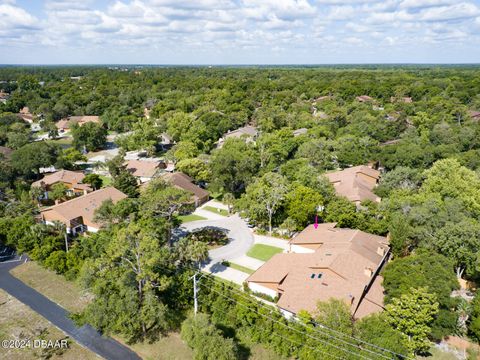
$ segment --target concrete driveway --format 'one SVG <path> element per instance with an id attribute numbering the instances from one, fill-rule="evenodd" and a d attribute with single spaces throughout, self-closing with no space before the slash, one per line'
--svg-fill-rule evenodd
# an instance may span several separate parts
<path id="1" fill-rule="evenodd" d="M 228 244 L 222 247 L 215 249 L 209 251 L 209 256 L 212 264 L 225 260 L 229 260 L 244 255 L 254 243 L 254 239 L 251 231 L 247 226 L 244 221 L 240 218 L 238 214 L 234 214 L 234 215 L 220 219 L 212 220 L 202 220 L 185 223 L 176 231 L 181 233 L 174 236 L 182 236 L 182 232 L 184 233 L 208 227 L 211 227 L 226 231 L 227 235 L 230 240 Z"/>
<path id="2" fill-rule="evenodd" d="M 185 223 L 179 228 L 174 231 L 174 237 L 178 238 L 184 236 L 189 232 L 200 229 L 210 227 L 225 231 L 229 239 L 229 243 L 222 247 L 214 249 L 209 251 L 210 262 L 202 267 L 202 269 L 224 279 L 241 285 L 249 275 L 245 273 L 225 266 L 220 263 L 224 260 L 230 260 L 244 256 L 253 244 L 254 240 L 252 232 L 237 213 L 228 217 L 222 217 L 217 219 L 207 220 L 202 220 Z"/>

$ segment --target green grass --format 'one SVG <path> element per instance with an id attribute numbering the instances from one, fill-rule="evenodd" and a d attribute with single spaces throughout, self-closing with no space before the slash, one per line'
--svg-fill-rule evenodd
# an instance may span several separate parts
<path id="1" fill-rule="evenodd" d="M 263 261 L 267 261 L 276 254 L 278 253 L 282 253 L 283 249 L 276 247 L 271 246 L 262 244 L 254 244 L 247 253 L 247 256 Z"/>
<path id="2" fill-rule="evenodd" d="M 227 261 L 223 261 L 222 264 L 233 269 L 238 270 L 245 273 L 250 274 L 252 274 L 256 271 L 238 264 Z"/>
<path id="3" fill-rule="evenodd" d="M 106 187 L 111 185 L 112 181 L 112 178 L 107 176 L 101 175 L 98 176 L 102 179 L 102 187 Z"/>
<path id="4" fill-rule="evenodd" d="M 55 144 L 66 146 L 71 146 L 73 139 L 69 137 L 65 137 L 67 138 L 61 138 L 53 140 L 46 140 L 49 142 Z"/>
<path id="5" fill-rule="evenodd" d="M 182 215 L 177 217 L 181 220 L 182 224 L 183 223 L 200 220 L 205 220 L 207 219 L 203 217 L 195 214 L 190 214 L 188 215 Z"/>
<path id="6" fill-rule="evenodd" d="M 213 213 L 215 213 L 224 216 L 228 216 L 229 214 L 227 210 L 214 207 L 210 206 L 205 206 L 201 209 L 204 209 Z"/>

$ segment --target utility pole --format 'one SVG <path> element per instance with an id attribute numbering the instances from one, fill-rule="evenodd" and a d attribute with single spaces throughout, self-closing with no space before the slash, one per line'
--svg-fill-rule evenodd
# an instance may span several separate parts
<path id="1" fill-rule="evenodd" d="M 67 254 L 69 250 L 68 247 L 68 236 L 66 231 L 65 233 L 65 240 L 66 252 Z"/>
<path id="2" fill-rule="evenodd" d="M 197 299 L 198 295 L 197 280 L 196 276 L 197 274 L 196 272 L 193 276 L 193 283 L 194 289 L 193 287 L 194 295 L 194 315 L 196 316 L 198 309 L 198 301 Z"/>

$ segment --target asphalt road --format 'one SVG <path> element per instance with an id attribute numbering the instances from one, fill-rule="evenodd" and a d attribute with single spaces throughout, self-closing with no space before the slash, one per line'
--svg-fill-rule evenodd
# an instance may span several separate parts
<path id="1" fill-rule="evenodd" d="M 230 241 L 227 245 L 209 251 L 210 263 L 213 264 L 225 260 L 231 260 L 239 257 L 245 254 L 255 242 L 251 231 L 247 226 L 244 220 L 241 219 L 238 214 L 236 214 L 231 216 L 216 220 L 202 220 L 190 222 L 183 224 L 179 230 L 177 230 L 177 236 L 182 236 L 181 232 L 190 231 L 207 227 L 212 227 L 225 230 Z"/>
<path id="2" fill-rule="evenodd" d="M 16 298 L 49 321 L 80 344 L 89 349 L 103 358 L 110 360 L 133 360 L 141 359 L 138 355 L 112 338 L 102 336 L 102 335 L 88 324 L 78 328 L 68 316 L 70 314 L 64 309 L 10 274 L 9 271 L 23 262 L 21 261 L 15 261 L 19 257 L 15 257 L 12 261 L 0 262 L 0 288 L 4 290 L 12 296 Z"/>

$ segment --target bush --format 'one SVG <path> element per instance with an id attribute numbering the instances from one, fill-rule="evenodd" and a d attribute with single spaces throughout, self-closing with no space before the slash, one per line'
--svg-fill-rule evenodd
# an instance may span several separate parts
<path id="1" fill-rule="evenodd" d="M 215 360 L 220 359 L 224 360 L 237 359 L 236 355 L 237 351 L 236 346 L 232 339 L 227 339 L 223 337 L 221 332 L 210 320 L 208 315 L 199 313 L 195 316 L 191 316 L 184 321 L 181 328 L 181 337 L 187 344 L 187 345 L 193 349 L 194 359 L 199 360 Z"/>

